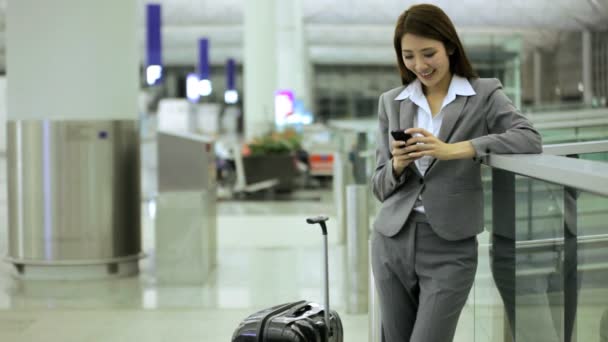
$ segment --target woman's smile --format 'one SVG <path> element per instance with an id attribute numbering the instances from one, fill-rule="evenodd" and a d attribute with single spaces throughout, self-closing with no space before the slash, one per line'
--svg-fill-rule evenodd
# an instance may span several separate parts
<path id="1" fill-rule="evenodd" d="M 434 69 L 426 72 L 422 72 L 418 73 L 421 77 L 428 80 L 432 79 L 432 78 L 434 75 L 435 70 Z"/>

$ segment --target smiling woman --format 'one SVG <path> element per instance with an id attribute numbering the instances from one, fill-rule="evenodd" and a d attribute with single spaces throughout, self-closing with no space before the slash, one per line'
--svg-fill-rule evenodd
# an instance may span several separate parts
<path id="1" fill-rule="evenodd" d="M 473 70 L 451 21 L 441 9 L 432 5 L 417 5 L 409 8 L 397 20 L 394 37 L 394 48 L 403 85 L 381 95 L 378 114 L 379 132 L 376 169 L 372 178 L 372 189 L 382 206 L 375 220 L 372 241 L 372 267 L 380 304 L 385 341 L 434 342 L 452 341 L 460 314 L 470 291 L 477 268 L 477 234 L 483 230 L 483 196 L 478 159 L 492 153 L 541 153 L 541 136 L 512 104 L 502 91 L 502 86 L 497 79 L 480 79 Z M 400 130 L 413 135 L 406 141 L 395 141 L 388 133 Z"/>

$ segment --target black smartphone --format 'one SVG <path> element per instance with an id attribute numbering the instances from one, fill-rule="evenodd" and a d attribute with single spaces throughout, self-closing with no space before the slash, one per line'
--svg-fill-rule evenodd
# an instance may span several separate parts
<path id="1" fill-rule="evenodd" d="M 412 138 L 412 135 L 404 132 L 403 130 L 394 130 L 396 131 L 391 131 L 391 134 L 394 139 L 398 141 L 401 141 L 408 142 L 406 141 Z"/>

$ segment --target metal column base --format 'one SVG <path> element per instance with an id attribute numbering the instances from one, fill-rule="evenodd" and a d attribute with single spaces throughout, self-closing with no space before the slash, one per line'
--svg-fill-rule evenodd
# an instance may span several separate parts
<path id="1" fill-rule="evenodd" d="M 368 298 L 369 266 L 368 250 L 369 230 L 368 197 L 368 188 L 364 185 L 347 185 L 346 192 L 347 246 L 347 293 L 346 312 L 352 314 L 359 314 L 368 312 Z"/>
<path id="2" fill-rule="evenodd" d="M 25 280 L 84 280 L 107 279 L 137 275 L 139 270 L 138 261 L 146 255 L 142 254 L 118 258 L 114 258 L 98 260 L 66 261 L 58 261 L 46 262 L 9 258 L 4 259 L 8 262 L 13 264 L 16 270 L 15 275 L 17 278 Z"/>

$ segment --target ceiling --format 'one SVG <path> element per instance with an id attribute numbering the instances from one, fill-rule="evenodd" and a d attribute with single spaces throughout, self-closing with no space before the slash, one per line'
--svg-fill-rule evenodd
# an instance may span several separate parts
<path id="1" fill-rule="evenodd" d="M 540 47 L 550 49 L 558 40 L 559 33 L 565 31 L 580 31 L 586 28 L 597 30 L 608 30 L 608 0 L 426 0 L 443 8 L 452 19 L 467 45 L 487 46 L 491 35 L 494 43 L 508 42 L 515 37 L 522 37 L 523 48 Z M 393 59 L 391 43 L 394 23 L 400 13 L 415 2 L 390 0 L 377 1 L 365 0 L 293 0 L 302 3 L 304 30 L 310 58 L 314 63 L 329 64 L 393 64 Z M 229 57 L 242 61 L 244 6 L 244 0 L 152 0 L 162 5 L 163 60 L 168 65 L 194 65 L 197 54 L 197 40 L 202 37 L 210 38 L 210 56 L 212 64 L 221 64 Z M 5 17 L 7 0 L 0 0 L 0 65 L 4 66 L 5 44 Z M 148 0 L 136 0 L 139 9 L 140 47 L 144 51 L 144 10 Z"/>
<path id="2" fill-rule="evenodd" d="M 558 40 L 558 34 L 562 31 L 580 31 L 586 28 L 595 29 L 606 29 L 608 25 L 608 0 L 444 0 L 428 0 L 444 9 L 452 19 L 467 45 L 486 44 L 488 35 L 494 36 L 494 43 L 511 39 L 515 36 L 522 36 L 522 44 L 525 49 L 538 46 L 550 49 Z M 394 60 L 391 44 L 394 24 L 399 14 L 416 2 L 389 0 L 380 1 L 362 0 L 295 0 L 302 4 L 303 20 L 310 59 L 315 63 L 332 64 L 392 64 Z M 202 36 L 210 39 L 210 56 L 212 63 L 220 64 L 230 57 L 242 60 L 244 8 L 244 0 L 154 0 L 162 5 L 163 21 L 163 59 L 167 64 L 194 65 L 197 53 L 196 42 Z M 142 11 L 148 1 L 138 0 Z M 144 19 L 141 15 L 140 25 L 143 31 Z"/>

